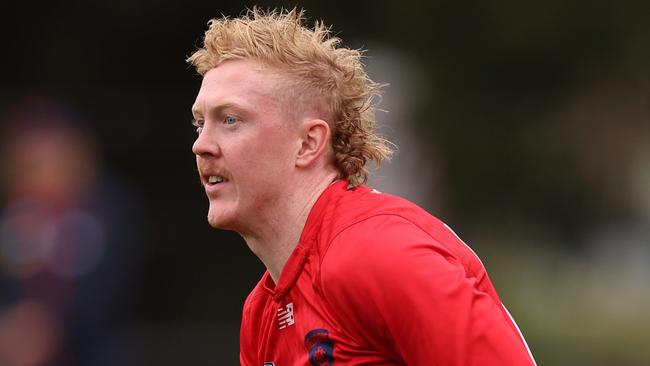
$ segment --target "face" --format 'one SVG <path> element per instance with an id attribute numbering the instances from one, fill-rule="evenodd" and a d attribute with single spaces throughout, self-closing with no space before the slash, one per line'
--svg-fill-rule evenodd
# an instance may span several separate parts
<path id="1" fill-rule="evenodd" d="M 291 193 L 285 178 L 290 176 L 295 167 L 295 156 L 300 147 L 297 128 L 283 113 L 286 108 L 278 96 L 280 81 L 256 62 L 248 60 L 230 60 L 206 73 L 192 110 L 197 126 L 198 136 L 193 146 L 200 178 L 209 201 L 208 221 L 212 226 L 244 233 L 274 214 Z"/>

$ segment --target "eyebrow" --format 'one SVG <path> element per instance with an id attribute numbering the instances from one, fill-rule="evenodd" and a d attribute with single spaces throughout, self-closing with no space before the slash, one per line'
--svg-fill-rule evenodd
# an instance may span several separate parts
<path id="1" fill-rule="evenodd" d="M 228 102 L 221 104 L 211 107 L 208 108 L 208 110 L 206 114 L 218 114 L 223 112 L 224 110 L 229 109 L 234 109 L 240 111 L 245 112 L 245 108 L 235 103 L 231 102 Z M 198 115 L 202 115 L 204 114 L 199 112 L 201 111 L 196 106 L 192 106 L 192 113 L 194 116 Z"/>

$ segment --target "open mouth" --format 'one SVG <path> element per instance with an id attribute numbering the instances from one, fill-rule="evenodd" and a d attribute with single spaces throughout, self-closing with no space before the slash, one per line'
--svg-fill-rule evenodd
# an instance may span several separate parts
<path id="1" fill-rule="evenodd" d="M 207 181 L 209 185 L 214 185 L 225 182 L 226 180 L 226 179 L 220 176 L 212 175 L 208 177 Z"/>

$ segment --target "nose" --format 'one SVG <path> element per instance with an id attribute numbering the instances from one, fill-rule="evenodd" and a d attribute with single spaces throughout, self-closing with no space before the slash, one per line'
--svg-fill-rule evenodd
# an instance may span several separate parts
<path id="1" fill-rule="evenodd" d="M 192 151 L 195 155 L 199 156 L 210 155 L 217 156 L 220 154 L 220 150 L 219 145 L 215 136 L 211 136 L 208 131 L 204 128 L 198 135 L 192 147 Z"/>

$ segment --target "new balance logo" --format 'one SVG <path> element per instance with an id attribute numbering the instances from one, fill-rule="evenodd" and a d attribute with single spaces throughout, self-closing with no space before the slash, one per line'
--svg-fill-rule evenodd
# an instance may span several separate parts
<path id="1" fill-rule="evenodd" d="M 295 322 L 294 314 L 293 309 L 293 303 L 288 303 L 285 308 L 282 308 L 278 309 L 278 315 L 279 329 L 283 329 L 294 324 Z"/>

